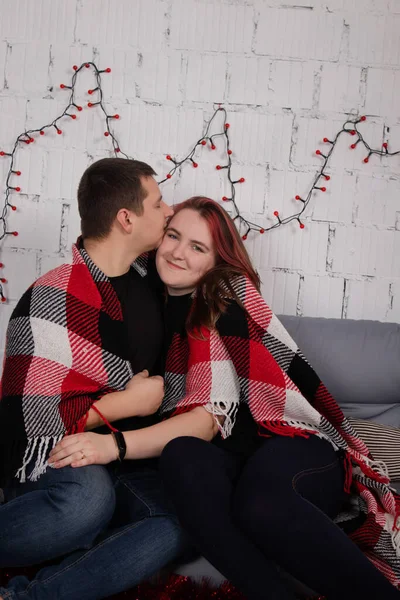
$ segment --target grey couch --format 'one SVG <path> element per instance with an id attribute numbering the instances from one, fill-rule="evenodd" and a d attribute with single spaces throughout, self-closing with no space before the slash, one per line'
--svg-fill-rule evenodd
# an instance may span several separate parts
<path id="1" fill-rule="evenodd" d="M 400 325 L 373 321 L 361 321 L 285 316 L 280 316 L 281 321 L 298 344 L 309 361 L 329 390 L 342 408 L 346 416 L 363 419 L 369 419 L 382 424 L 400 427 Z M 224 580 L 223 576 L 202 557 L 190 563 L 179 565 L 175 572 L 200 580 L 204 576 L 218 585 Z M 300 583 L 288 577 L 289 584 L 298 592 L 306 596 L 313 593 Z M 400 491 L 400 482 L 392 482 L 395 487 Z"/>

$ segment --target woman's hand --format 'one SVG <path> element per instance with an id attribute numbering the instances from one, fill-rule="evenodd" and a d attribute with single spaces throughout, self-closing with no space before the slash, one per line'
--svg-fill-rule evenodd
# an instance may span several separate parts
<path id="1" fill-rule="evenodd" d="M 60 468 L 69 465 L 72 467 L 81 467 L 93 464 L 108 464 L 118 458 L 118 452 L 116 444 L 111 434 L 103 435 L 88 432 L 65 436 L 54 448 L 50 453 L 48 461 L 49 465 L 55 468 Z"/>

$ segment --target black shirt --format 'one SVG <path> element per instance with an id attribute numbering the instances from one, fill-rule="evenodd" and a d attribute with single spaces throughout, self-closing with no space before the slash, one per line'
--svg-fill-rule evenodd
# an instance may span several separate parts
<path id="1" fill-rule="evenodd" d="M 247 403 L 241 402 L 237 412 L 234 426 L 231 435 L 224 440 L 219 432 L 212 441 L 213 444 L 225 450 L 232 452 L 242 458 L 247 458 L 261 445 L 263 438 L 258 435 L 258 426 L 252 416 Z M 192 303 L 191 294 L 180 296 L 168 296 L 164 311 L 165 329 L 165 352 L 167 352 L 175 332 L 183 337 L 187 337 L 186 328 L 186 321 Z M 228 319 L 232 317 L 228 306 L 227 312 L 221 315 L 220 319 Z M 232 308 L 237 309 L 236 303 Z"/>
<path id="2" fill-rule="evenodd" d="M 161 297 L 155 283 L 150 274 L 143 277 L 132 266 L 126 274 L 116 277 L 109 277 L 110 281 L 115 290 L 121 305 L 124 323 L 123 345 L 120 351 L 121 356 L 130 362 L 134 374 L 146 369 L 153 375 L 162 373 L 162 356 L 164 329 L 162 314 Z M 159 417 L 156 413 L 145 417 L 131 417 L 123 419 L 115 423 L 119 430 L 126 431 L 144 428 L 159 422 Z M 95 431 L 102 433 L 109 433 L 108 427 L 103 426 Z"/>

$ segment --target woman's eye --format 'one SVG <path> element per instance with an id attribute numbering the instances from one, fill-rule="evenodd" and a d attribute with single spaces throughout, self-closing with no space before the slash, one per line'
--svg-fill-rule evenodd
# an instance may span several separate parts
<path id="1" fill-rule="evenodd" d="M 192 246 L 195 251 L 202 252 L 202 253 L 204 252 L 202 248 L 196 245 L 194 245 Z"/>
<path id="2" fill-rule="evenodd" d="M 177 239 L 175 235 L 171 233 L 168 233 L 167 236 L 172 239 Z"/>

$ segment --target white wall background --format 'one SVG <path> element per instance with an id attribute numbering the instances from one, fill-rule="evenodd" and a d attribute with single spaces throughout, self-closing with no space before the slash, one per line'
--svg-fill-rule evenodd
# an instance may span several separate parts
<path id="1" fill-rule="evenodd" d="M 324 136 L 331 137 L 338 131 L 349 113 L 370 115 L 362 130 L 371 146 L 377 148 L 387 139 L 391 149 L 400 149 L 400 0 L 13 0 L 0 0 L 0 149 L 8 151 L 21 131 L 42 126 L 62 112 L 68 96 L 58 85 L 71 82 L 72 66 L 92 59 L 100 68 L 112 67 L 112 73 L 103 77 L 106 106 L 122 115 L 114 129 L 123 150 L 131 156 L 151 163 L 162 176 L 170 169 L 164 155 L 184 156 L 201 136 L 205 122 L 213 113 L 213 102 L 222 102 L 228 111 L 235 167 L 233 177 L 246 177 L 246 183 L 238 189 L 239 206 L 250 217 L 262 226 L 276 209 L 286 216 L 296 210 L 295 194 L 306 194 L 321 160 L 314 154 Z M 262 236 L 254 233 L 246 242 L 264 282 L 263 293 L 277 313 L 400 321 L 400 156 L 385 161 L 375 157 L 365 166 L 363 150 L 349 151 L 350 137 L 341 141 L 329 169 L 332 179 L 325 194 L 317 192 L 307 212 L 306 227 L 302 232 L 294 223 Z M 2 348 L 6 324 L 19 296 L 35 278 L 69 258 L 71 245 L 80 230 L 75 197 L 78 179 L 90 162 L 107 154 L 110 149 L 99 110 L 85 108 L 76 121 L 65 121 L 62 135 L 50 134 L 19 150 L 16 167 L 23 172 L 18 181 L 24 193 L 12 197 L 19 209 L 9 217 L 9 230 L 19 230 L 19 237 L 8 236 L 0 245 L 8 304 L 0 306 L 0 342 Z M 170 203 L 200 192 L 218 199 L 228 192 L 224 172 L 215 171 L 219 153 L 205 148 L 199 150 L 197 171 L 188 165 L 162 189 Z M 91 99 L 85 91 L 94 86 L 93 73 L 85 71 L 78 81 L 81 105 Z M 0 159 L 0 190 L 3 195 L 8 159 Z"/>

